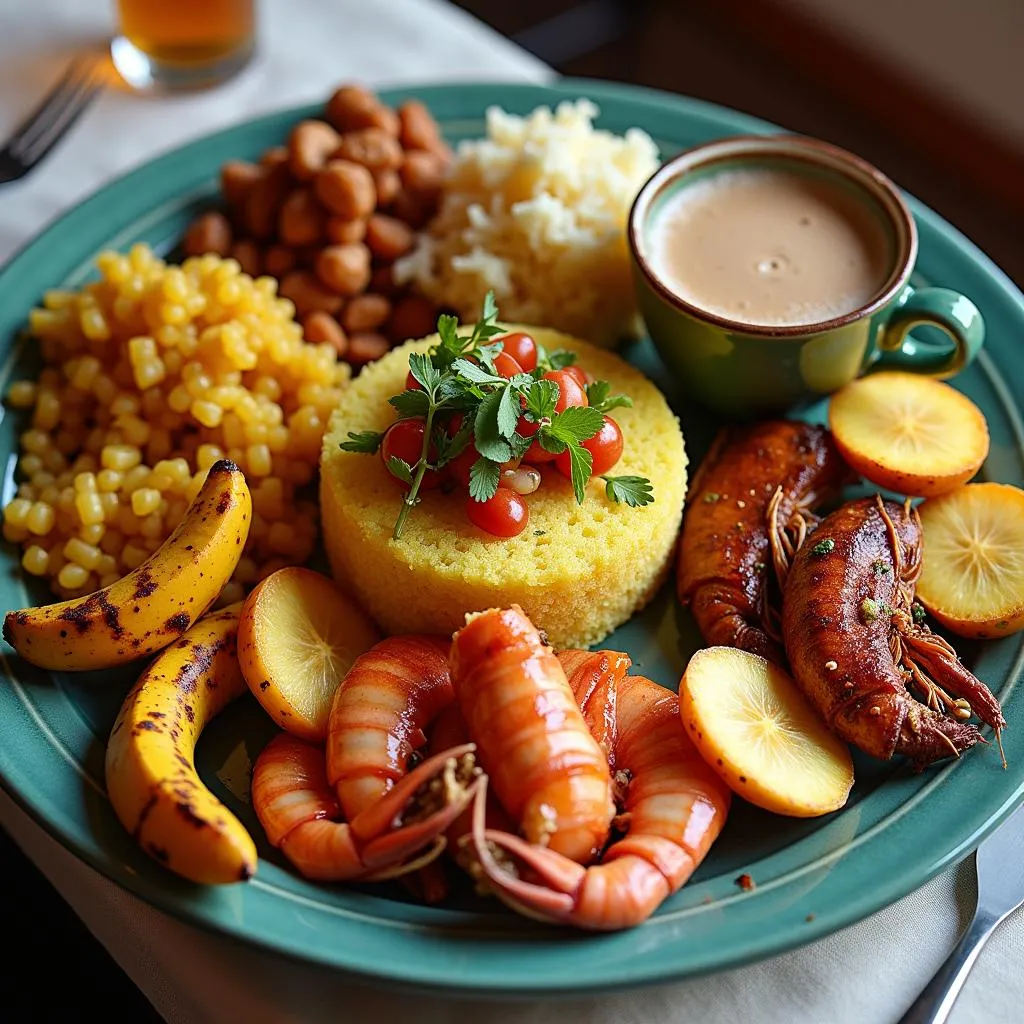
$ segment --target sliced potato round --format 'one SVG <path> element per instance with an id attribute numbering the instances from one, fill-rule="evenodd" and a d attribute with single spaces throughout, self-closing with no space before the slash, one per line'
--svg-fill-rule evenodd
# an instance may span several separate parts
<path id="1" fill-rule="evenodd" d="M 365 612 L 324 575 L 302 567 L 288 567 L 271 574 L 252 591 L 243 604 L 238 629 L 238 657 L 243 676 L 252 693 L 280 727 L 299 737 L 316 743 L 325 740 L 333 694 L 356 658 L 382 639 L 376 627 Z"/>
<path id="2" fill-rule="evenodd" d="M 945 495 L 925 501 L 919 506 L 924 540 L 922 570 L 917 587 L 917 599 L 941 623 L 959 635 L 980 639 L 1004 636 L 1024 628 L 1024 490 L 1001 483 L 967 484 Z"/>
<path id="3" fill-rule="evenodd" d="M 855 470 L 876 485 L 905 495 L 930 497 L 945 493 L 969 480 L 978 471 L 989 451 L 989 433 L 982 411 L 967 397 L 944 382 L 912 373 L 888 371 L 868 375 L 851 382 L 833 395 L 829 404 L 829 425 L 841 454 Z"/>
<path id="4" fill-rule="evenodd" d="M 834 811 L 845 805 L 854 780 L 852 759 L 848 747 L 829 731 L 787 673 L 762 657 L 729 647 L 712 647 L 695 652 L 687 667 L 680 686 L 680 711 L 687 732 L 706 761 L 739 796 L 760 807 L 786 816 L 813 817 Z"/>

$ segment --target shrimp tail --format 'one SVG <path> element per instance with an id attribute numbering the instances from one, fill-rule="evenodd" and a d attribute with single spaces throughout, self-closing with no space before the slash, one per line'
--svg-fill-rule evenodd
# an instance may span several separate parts
<path id="1" fill-rule="evenodd" d="M 367 870 L 374 873 L 394 865 L 404 864 L 416 853 L 440 839 L 444 848 L 444 834 L 473 798 L 475 773 L 474 744 L 463 744 L 430 757 L 400 780 L 385 797 L 354 818 L 350 825 L 353 836 L 361 844 L 361 860 Z"/>
<path id="2" fill-rule="evenodd" d="M 586 876 L 586 869 L 572 861 L 544 847 L 528 843 L 513 834 L 495 830 L 485 830 L 482 835 L 475 831 L 473 837 L 474 848 L 481 868 L 496 895 L 511 908 L 526 916 L 550 922 L 568 922 L 577 904 L 577 894 Z M 507 855 L 537 876 L 537 883 L 523 879 Z"/>

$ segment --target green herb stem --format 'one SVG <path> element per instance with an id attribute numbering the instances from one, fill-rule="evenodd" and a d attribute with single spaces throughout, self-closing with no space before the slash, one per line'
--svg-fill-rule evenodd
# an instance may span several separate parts
<path id="1" fill-rule="evenodd" d="M 428 467 L 429 450 L 432 437 L 433 418 L 436 410 L 435 397 L 432 389 L 429 398 L 429 403 L 425 420 L 424 439 L 423 446 L 411 487 L 403 499 L 403 504 L 393 530 L 393 539 L 397 541 L 401 536 L 406 521 L 412 509 L 418 502 L 418 492 Z"/>

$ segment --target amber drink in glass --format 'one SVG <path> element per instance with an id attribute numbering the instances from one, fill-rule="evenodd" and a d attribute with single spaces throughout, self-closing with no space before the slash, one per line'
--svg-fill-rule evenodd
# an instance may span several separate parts
<path id="1" fill-rule="evenodd" d="M 197 89 L 216 85 L 230 78 L 249 63 L 255 48 L 256 0 L 117 0 L 118 30 L 112 42 L 111 53 L 114 65 L 127 83 L 137 89 Z"/>

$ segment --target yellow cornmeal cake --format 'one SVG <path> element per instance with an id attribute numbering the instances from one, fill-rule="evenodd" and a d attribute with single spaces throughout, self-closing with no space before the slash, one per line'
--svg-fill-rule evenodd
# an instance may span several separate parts
<path id="1" fill-rule="evenodd" d="M 686 486 L 686 454 L 679 424 L 657 387 L 614 354 L 549 329 L 510 326 L 510 330 L 526 330 L 549 351 L 561 348 L 577 351 L 581 367 L 632 397 L 634 406 L 613 411 L 626 441 L 622 457 L 611 474 L 647 476 L 652 482 L 655 502 L 639 509 L 608 500 L 602 480 L 591 480 L 584 505 L 576 505 L 570 482 L 551 464 L 543 465 L 541 489 L 526 498 L 531 516 L 526 531 L 510 540 L 491 536 L 472 525 L 466 516 L 466 491 L 429 491 L 411 512 L 400 540 L 392 540 L 393 526 L 401 506 L 402 489 L 383 467 L 380 457 L 344 452 L 338 446 L 350 431 L 382 431 L 397 418 L 387 399 L 404 388 L 410 353 L 429 349 L 437 336 L 405 344 L 364 369 L 348 387 L 329 424 L 322 451 L 320 492 L 323 534 L 334 577 L 359 598 L 382 628 L 391 634 L 411 632 L 451 633 L 463 624 L 465 613 L 518 603 L 556 648 L 586 647 L 599 642 L 649 601 L 667 575 L 681 518 Z"/>

